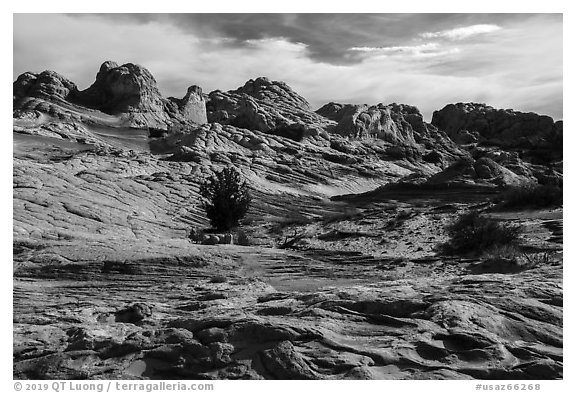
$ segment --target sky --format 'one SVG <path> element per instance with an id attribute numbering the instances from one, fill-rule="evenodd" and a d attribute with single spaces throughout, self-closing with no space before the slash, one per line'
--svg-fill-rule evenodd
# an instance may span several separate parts
<path id="1" fill-rule="evenodd" d="M 121 64 L 130 62 L 142 65 L 152 72 L 164 96 L 184 97 L 188 86 L 199 85 L 205 91 L 237 89 L 249 79 L 261 76 L 283 81 L 308 100 L 314 109 L 330 102 L 362 104 L 403 103 L 417 106 L 429 121 L 433 111 L 455 102 L 480 102 L 499 108 L 531 111 L 562 119 L 563 87 L 562 14 L 351 14 L 13 14 L 13 79 L 24 72 L 56 71 L 76 83 L 80 89 L 87 88 L 93 81 L 101 63 L 109 59 Z"/>

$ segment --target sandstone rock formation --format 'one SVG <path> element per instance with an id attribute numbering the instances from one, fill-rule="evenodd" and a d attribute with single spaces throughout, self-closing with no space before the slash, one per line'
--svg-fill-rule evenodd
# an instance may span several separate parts
<path id="1" fill-rule="evenodd" d="M 541 149 L 547 150 L 550 157 L 548 161 L 561 158 L 563 121 L 554 122 L 551 117 L 530 113 L 525 113 L 512 110 L 496 109 L 485 104 L 467 103 L 459 103 L 448 105 L 433 114 L 432 124 L 446 132 L 457 143 L 466 144 L 478 142 L 498 146 L 505 149 L 526 149 L 530 150 Z"/>
<path id="2" fill-rule="evenodd" d="M 444 170 L 434 175 L 427 180 L 427 184 L 440 184 L 456 186 L 459 185 L 474 185 L 483 183 L 487 185 L 494 184 L 502 186 L 519 186 L 528 182 L 527 178 L 517 174 L 487 157 L 481 157 L 476 160 L 469 158 L 464 158 Z"/>
<path id="3" fill-rule="evenodd" d="M 348 138 L 382 140 L 389 143 L 388 153 L 394 158 L 409 158 L 418 160 L 422 158 L 427 162 L 439 164 L 444 166 L 467 154 L 447 137 L 445 133 L 428 123 L 424 122 L 422 115 L 416 107 L 400 104 L 393 104 L 387 105 L 379 104 L 375 106 L 328 103 L 315 112 L 338 123 L 330 131 Z"/>
<path id="4" fill-rule="evenodd" d="M 264 77 L 260 77 L 254 80 L 250 80 L 243 86 L 235 90 L 226 92 L 216 91 L 210 93 L 207 104 L 208 118 L 209 122 L 217 122 L 221 124 L 228 124 L 238 127 L 270 133 L 282 133 L 283 128 L 296 124 L 302 128 L 302 136 L 308 133 L 316 135 L 332 123 L 332 122 L 314 113 L 307 101 L 292 90 L 289 86 L 282 82 L 272 81 Z"/>
<path id="5" fill-rule="evenodd" d="M 317 113 L 338 122 L 333 131 L 344 136 L 356 138 L 378 138 L 392 143 L 415 144 L 417 139 L 420 140 L 430 134 L 427 128 L 431 128 L 429 124 L 425 124 L 419 110 L 413 106 L 393 104 L 387 106 L 380 104 L 373 106 L 330 103 L 317 110 Z"/>
<path id="6" fill-rule="evenodd" d="M 116 238 L 107 241 L 23 242 L 15 249 L 14 320 L 14 378 L 57 379 L 75 378 L 212 379 L 562 379 L 562 268 L 554 262 L 514 274 L 469 274 L 470 263 L 431 258 L 429 250 L 416 254 L 429 256 L 406 259 L 379 257 L 347 251 L 312 250 L 306 253 L 258 247 L 213 246 L 193 245 L 186 241 L 159 237 L 155 242 Z M 420 209 L 402 224 L 402 231 L 428 231 L 439 234 L 433 213 L 445 220 L 455 213 L 433 203 Z M 370 209 L 355 223 L 369 228 L 387 217 L 386 211 Z M 127 259 L 141 271 L 122 270 L 103 272 L 103 261 Z M 406 245 L 417 238 L 422 245 L 424 236 L 404 236 Z M 225 275 L 226 280 L 213 280 L 215 274 Z M 387 228 L 387 236 L 401 232 Z"/>
<path id="7" fill-rule="evenodd" d="M 85 90 L 79 91 L 74 83 L 51 71 L 45 71 L 39 74 L 25 73 L 14 82 L 14 109 L 27 111 L 35 110 L 64 118 L 79 118 L 75 114 L 87 109 L 94 109 L 104 114 L 116 116 L 122 125 L 139 128 L 149 127 L 158 128 L 166 128 L 175 123 L 188 122 L 202 124 L 206 122 L 204 98 L 200 88 L 192 86 L 182 100 L 175 99 L 169 100 L 162 97 L 157 87 L 156 81 L 150 72 L 141 66 L 130 63 L 121 66 L 108 60 L 102 64 L 93 84 Z M 93 120 L 87 115 L 83 120 Z M 93 116 L 99 116 L 96 112 Z"/>
<path id="8" fill-rule="evenodd" d="M 205 99 L 202 90 L 199 86 L 194 85 L 188 88 L 186 95 L 181 99 L 170 97 L 168 98 L 178 106 L 177 111 L 169 105 L 168 108 L 174 113 L 180 112 L 185 119 L 196 124 L 203 124 L 207 122 L 206 105 Z"/>
<path id="9" fill-rule="evenodd" d="M 441 128 L 425 122 L 416 108 L 405 105 L 361 106 L 330 104 L 313 113 L 306 101 L 284 84 L 259 78 L 232 92 L 211 92 L 206 103 L 202 91 L 193 85 L 182 99 L 161 97 L 152 75 L 140 66 L 105 62 L 91 88 L 80 92 L 73 83 L 53 72 L 22 74 L 14 84 L 13 153 L 14 325 L 13 348 L 15 378 L 258 379 L 561 379 L 563 374 L 562 209 L 496 216 L 526 225 L 521 245 L 542 260 L 507 272 L 474 259 L 438 256 L 436 246 L 446 240 L 445 226 L 461 213 L 486 206 L 501 186 L 545 178 L 562 180 L 561 162 L 546 166 L 524 161 L 523 152 L 476 144 L 464 147 L 456 145 Z M 236 241 L 239 235 L 191 235 L 191 228 L 209 229 L 198 195 L 200 181 L 228 164 L 238 168 L 251 186 L 254 203 L 242 227 L 244 241 Z M 415 187 L 405 193 L 384 193 L 381 187 L 401 181 Z M 553 126 L 556 143 L 561 143 L 562 123 Z"/>
<path id="10" fill-rule="evenodd" d="M 28 72 L 20 75 L 14 83 L 13 88 L 13 97 L 15 107 L 21 104 L 19 101 L 29 97 L 34 97 L 49 100 L 66 100 L 71 94 L 76 95 L 78 90 L 75 84 L 64 77 L 52 71 L 45 71 L 39 74 L 36 74 Z"/>

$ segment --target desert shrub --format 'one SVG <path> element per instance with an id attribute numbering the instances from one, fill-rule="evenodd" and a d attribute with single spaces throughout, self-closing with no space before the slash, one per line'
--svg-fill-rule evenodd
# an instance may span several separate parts
<path id="1" fill-rule="evenodd" d="M 197 242 L 201 241 L 204 235 L 204 231 L 196 228 L 192 227 L 189 232 L 188 237 L 192 242 Z"/>
<path id="2" fill-rule="evenodd" d="M 252 242 L 248 235 L 247 235 L 245 231 L 238 231 L 237 236 L 237 244 L 243 246 L 248 246 L 252 245 Z"/>
<path id="3" fill-rule="evenodd" d="M 243 181 L 239 172 L 233 167 L 227 167 L 206 180 L 200 187 L 200 195 L 204 198 L 202 205 L 213 227 L 220 231 L 226 231 L 238 225 L 240 220 L 245 216 L 250 206 L 251 198 L 246 182 Z"/>
<path id="4" fill-rule="evenodd" d="M 470 266 L 472 273 L 515 273 L 526 270 L 535 268 L 539 266 L 552 264 L 554 260 L 552 251 L 546 250 L 540 252 L 528 253 L 520 251 L 519 247 L 512 245 L 507 245 L 503 246 L 498 246 L 494 247 L 484 254 L 480 263 Z"/>
<path id="5" fill-rule="evenodd" d="M 391 219 L 387 222 L 386 227 L 388 230 L 400 227 L 405 222 L 410 218 L 417 214 L 416 213 L 410 210 L 401 210 L 399 211 L 398 211 L 394 218 Z"/>
<path id="6" fill-rule="evenodd" d="M 223 275 L 216 275 L 211 277 L 209 282 L 212 283 L 224 283 L 228 281 L 227 277 Z"/>
<path id="7" fill-rule="evenodd" d="M 469 267 L 472 273 L 516 273 L 532 267 L 524 263 L 522 256 L 517 247 L 510 245 L 494 246 L 483 255 L 482 261 Z"/>
<path id="8" fill-rule="evenodd" d="M 278 249 L 297 249 L 300 242 L 305 239 L 309 236 L 305 228 L 300 230 L 294 229 L 292 233 L 286 235 L 283 242 L 278 245 Z"/>
<path id="9" fill-rule="evenodd" d="M 513 224 L 499 222 L 493 219 L 481 216 L 478 211 L 473 211 L 460 216 L 446 228 L 449 236 L 449 241 L 443 246 L 443 251 L 447 253 L 464 255 L 469 254 L 479 255 L 495 247 L 507 245 L 516 243 L 521 232 L 521 227 Z"/>
<path id="10" fill-rule="evenodd" d="M 553 207 L 563 206 L 563 189 L 560 187 L 552 185 L 523 185 L 525 186 L 514 187 L 505 192 L 500 198 L 502 207 L 510 209 L 536 208 Z"/>

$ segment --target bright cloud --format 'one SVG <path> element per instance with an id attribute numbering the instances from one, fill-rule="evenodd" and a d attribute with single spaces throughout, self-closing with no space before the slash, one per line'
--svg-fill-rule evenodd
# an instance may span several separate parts
<path id="1" fill-rule="evenodd" d="M 502 29 L 501 27 L 493 24 L 478 24 L 469 26 L 457 28 L 435 32 L 428 32 L 420 34 L 421 37 L 427 39 L 442 38 L 456 41 L 466 39 L 474 36 L 486 34 L 491 33 L 498 31 Z"/>
<path id="2" fill-rule="evenodd" d="M 405 55 L 417 57 L 431 57 L 442 56 L 460 52 L 458 48 L 445 48 L 436 43 L 427 43 L 422 45 L 404 46 L 376 47 L 354 47 L 350 48 L 351 51 L 360 52 L 368 54 L 383 55 Z"/>

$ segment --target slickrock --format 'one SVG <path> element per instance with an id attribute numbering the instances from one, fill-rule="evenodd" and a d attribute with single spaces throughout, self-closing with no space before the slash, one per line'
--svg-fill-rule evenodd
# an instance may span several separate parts
<path id="1" fill-rule="evenodd" d="M 499 220 L 523 225 L 520 245 L 536 262 L 506 269 L 477 258 L 449 257 L 438 253 L 438 246 L 447 240 L 446 227 L 455 217 L 472 209 L 486 210 L 502 186 L 537 181 L 562 184 L 561 161 L 542 165 L 524 160 L 522 153 L 480 144 L 457 146 L 438 124 L 427 124 L 417 109 L 406 105 L 355 106 L 330 103 L 314 113 L 306 101 L 283 83 L 259 78 L 232 92 L 212 91 L 206 101 L 200 87 L 190 87 L 183 99 L 161 97 L 152 74 L 140 66 L 105 62 L 91 87 L 80 92 L 73 83 L 53 72 L 25 73 L 14 82 L 13 154 L 14 378 L 40 379 L 559 379 L 563 377 L 562 209 L 486 213 Z M 214 172 L 228 165 L 236 166 L 249 184 L 253 203 L 240 228 L 224 234 L 211 232 L 200 202 L 199 183 Z M 545 130 L 561 136 L 561 126 L 542 119 Z"/>
<path id="2" fill-rule="evenodd" d="M 56 244 L 17 254 L 16 259 L 28 259 L 28 267 L 19 270 L 15 282 L 14 376 L 18 378 L 127 378 L 334 379 L 376 378 L 381 379 L 521 379 L 562 378 L 562 347 L 561 268 L 546 266 L 514 275 L 488 274 L 470 276 L 463 273 L 431 273 L 437 270 L 447 272 L 441 262 L 427 266 L 428 273 L 409 271 L 405 279 L 383 280 L 375 271 L 378 261 L 364 265 L 361 269 L 371 278 L 362 283 L 348 275 L 348 285 L 327 278 L 323 287 L 303 292 L 284 285 L 284 292 L 279 292 L 261 280 L 280 274 L 274 270 L 290 261 L 290 252 L 227 246 L 226 250 L 202 245 L 205 262 L 175 257 L 175 249 L 159 244 L 91 244 L 92 250 L 113 259 L 130 254 L 132 262 L 144 269 L 141 274 L 100 273 L 88 253 L 80 255 L 74 243 L 65 248 Z M 58 272 L 58 265 L 41 263 L 47 250 L 52 250 L 70 260 L 67 277 Z M 146 312 L 135 320 L 117 316 L 137 298 Z M 212 283 L 208 276 L 217 270 L 229 276 L 226 283 Z M 306 277 L 283 273 L 294 288 Z M 184 255 L 200 251 L 183 245 Z M 151 251 L 162 257 L 155 260 L 144 254 Z M 221 291 L 229 296 L 207 296 Z"/>

